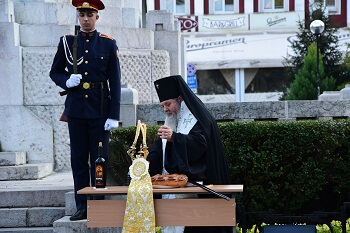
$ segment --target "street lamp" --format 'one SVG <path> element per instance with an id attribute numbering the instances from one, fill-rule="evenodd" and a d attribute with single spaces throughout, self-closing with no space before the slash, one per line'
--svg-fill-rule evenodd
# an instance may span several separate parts
<path id="1" fill-rule="evenodd" d="M 319 68 L 319 38 L 320 34 L 324 31 L 325 26 L 323 22 L 320 20 L 314 20 L 310 25 L 310 29 L 312 33 L 316 36 L 316 41 L 317 59 L 316 75 L 317 81 L 317 97 L 319 97 L 320 93 L 320 85 Z"/>

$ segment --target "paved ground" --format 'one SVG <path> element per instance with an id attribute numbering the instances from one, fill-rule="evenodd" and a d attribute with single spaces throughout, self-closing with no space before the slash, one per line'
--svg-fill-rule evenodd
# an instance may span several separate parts
<path id="1" fill-rule="evenodd" d="M 37 180 L 31 180 L 9 181 L 0 181 L 0 190 L 4 190 L 8 191 L 13 190 L 31 189 L 35 190 L 46 189 L 65 189 L 65 188 L 69 189 L 73 189 L 73 182 L 72 173 L 70 172 L 64 172 L 62 173 L 54 173 L 44 178 Z"/>

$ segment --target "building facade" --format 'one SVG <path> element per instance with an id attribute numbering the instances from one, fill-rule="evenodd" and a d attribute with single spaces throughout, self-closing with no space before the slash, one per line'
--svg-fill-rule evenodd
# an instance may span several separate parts
<path id="1" fill-rule="evenodd" d="M 248 1 L 240 0 L 147 0 L 147 11 L 156 10 L 166 10 L 173 13 L 178 22 L 184 43 L 187 68 L 187 82 L 204 102 L 253 101 L 269 101 L 278 100 L 287 81 L 287 76 L 283 68 L 283 62 L 285 57 L 293 52 L 290 45 L 298 30 L 297 22 L 308 18 L 314 4 L 318 0 L 306 0 L 302 1 L 290 0 L 252 0 Z M 346 43 L 350 42 L 349 32 L 346 28 L 350 25 L 350 4 L 345 0 L 327 0 L 325 8 L 332 21 L 334 27 L 339 28 L 339 41 L 340 49 L 345 52 L 347 48 Z"/>

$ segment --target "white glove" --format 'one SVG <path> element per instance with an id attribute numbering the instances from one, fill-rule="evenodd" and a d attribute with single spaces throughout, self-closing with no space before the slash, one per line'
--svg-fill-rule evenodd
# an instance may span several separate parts
<path id="1" fill-rule="evenodd" d="M 80 83 L 81 78 L 82 80 L 82 75 L 80 74 L 71 74 L 70 78 L 66 81 L 66 86 L 69 88 L 71 88 L 79 85 Z"/>
<path id="2" fill-rule="evenodd" d="M 118 128 L 119 124 L 118 120 L 116 120 L 108 118 L 106 121 L 105 126 L 104 124 L 104 129 L 107 131 L 112 130 Z"/>

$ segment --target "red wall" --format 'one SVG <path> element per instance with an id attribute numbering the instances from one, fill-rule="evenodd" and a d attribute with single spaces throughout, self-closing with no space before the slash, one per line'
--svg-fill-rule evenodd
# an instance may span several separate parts
<path id="1" fill-rule="evenodd" d="M 195 11 L 195 2 L 196 1 L 192 0 L 190 2 L 190 14 L 193 15 L 195 14 L 194 9 Z"/>
<path id="2" fill-rule="evenodd" d="M 289 0 L 289 11 L 295 11 L 295 1 L 293 0 Z"/>
<path id="3" fill-rule="evenodd" d="M 239 0 L 239 13 L 244 13 L 244 0 Z"/>
<path id="4" fill-rule="evenodd" d="M 332 15 L 330 16 L 331 20 L 332 26 L 339 27 L 346 27 L 347 25 L 347 0 L 341 0 L 341 10 L 340 15 Z"/>
<path id="5" fill-rule="evenodd" d="M 155 0 L 155 10 L 160 10 L 160 0 Z"/>
<path id="6" fill-rule="evenodd" d="M 204 0 L 204 14 L 209 14 L 209 0 Z"/>

